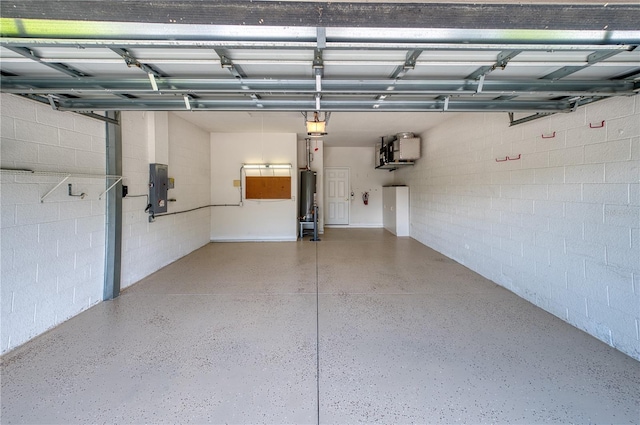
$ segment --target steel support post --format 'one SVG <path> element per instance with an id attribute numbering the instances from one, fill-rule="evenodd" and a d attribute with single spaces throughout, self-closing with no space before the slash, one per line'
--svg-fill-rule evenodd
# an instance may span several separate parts
<path id="1" fill-rule="evenodd" d="M 103 296 L 103 300 L 108 300 L 118 297 L 120 292 L 121 274 L 122 215 L 122 179 L 115 186 L 113 190 L 108 191 L 105 196 L 106 201 L 105 252 L 105 262 Z M 120 122 L 120 111 L 108 111 L 106 116 L 111 120 L 106 123 L 106 174 L 115 175 L 122 175 L 122 151 L 121 126 L 114 122 Z"/>

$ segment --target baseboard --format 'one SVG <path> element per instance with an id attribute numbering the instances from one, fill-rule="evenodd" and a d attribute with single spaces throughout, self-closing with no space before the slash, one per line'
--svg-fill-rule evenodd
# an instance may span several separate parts
<path id="1" fill-rule="evenodd" d="M 361 223 L 363 224 L 353 223 L 355 224 L 341 225 L 329 225 L 325 224 L 325 227 L 332 228 L 383 228 L 383 223 L 377 224 Z"/>
<path id="2" fill-rule="evenodd" d="M 294 242 L 298 240 L 296 236 L 291 238 L 263 238 L 259 239 L 253 238 L 248 238 L 244 239 L 240 238 L 211 238 L 210 241 L 218 243 L 221 242 Z"/>

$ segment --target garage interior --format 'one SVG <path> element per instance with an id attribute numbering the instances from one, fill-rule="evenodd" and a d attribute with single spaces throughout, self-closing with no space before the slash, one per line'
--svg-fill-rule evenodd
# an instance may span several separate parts
<path id="1" fill-rule="evenodd" d="M 227 2 L 64 1 L 1 2 L 1 281 L 2 423 L 171 422 L 212 423 L 349 423 L 558 422 L 637 423 L 640 419 L 640 50 L 640 8 L 636 3 L 378 2 Z M 307 185 L 303 173 L 315 175 L 315 184 Z"/>

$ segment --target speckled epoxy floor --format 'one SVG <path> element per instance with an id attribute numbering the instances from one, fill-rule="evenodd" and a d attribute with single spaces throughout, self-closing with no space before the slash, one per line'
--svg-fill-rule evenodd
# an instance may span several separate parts
<path id="1" fill-rule="evenodd" d="M 640 423 L 640 363 L 598 341 L 413 240 L 395 237 L 379 229 L 327 229 L 320 242 L 211 244 L 165 268 L 123 292 L 117 300 L 102 303 L 2 358 L 1 423 L 318 423 L 442 423 Z"/>

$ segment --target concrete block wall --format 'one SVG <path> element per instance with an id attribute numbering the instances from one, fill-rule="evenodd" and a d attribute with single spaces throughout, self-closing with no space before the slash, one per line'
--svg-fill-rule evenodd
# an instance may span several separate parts
<path id="1" fill-rule="evenodd" d="M 411 188 L 411 236 L 640 361 L 640 96 L 606 100 L 582 107 L 572 113 L 555 115 L 510 128 L 507 114 L 486 113 L 457 115 L 422 135 L 423 156 L 413 168 L 396 172 L 396 183 L 407 183 Z M 514 160 L 495 162 L 508 157 Z"/>
<path id="2" fill-rule="evenodd" d="M 1 225 L 0 229 L 1 353 L 8 351 L 101 301 L 104 275 L 105 205 L 98 197 L 105 190 L 105 179 L 71 177 L 41 203 L 40 198 L 61 181 L 61 177 L 3 174 L 0 187 Z M 0 163 L 3 168 L 22 169 L 104 175 L 105 171 L 105 126 L 103 122 L 76 114 L 55 111 L 47 105 L 3 93 L 0 100 L 1 137 L 0 144 Z M 68 196 L 68 183 L 72 184 L 74 193 L 87 193 L 84 199 Z"/>
<path id="3" fill-rule="evenodd" d="M 212 208 L 210 240 L 218 242 L 241 241 L 295 241 L 297 237 L 298 196 L 297 159 L 297 139 L 295 133 L 211 133 L 211 200 L 213 204 L 230 204 L 234 206 L 221 206 Z M 291 164 L 292 168 L 268 172 L 283 176 L 291 176 L 291 197 L 287 199 L 246 199 L 246 187 L 236 187 L 234 180 L 245 180 L 246 174 L 258 176 L 261 171 L 241 170 L 243 164 L 262 164 L 260 163 L 283 164 Z"/>
<path id="4" fill-rule="evenodd" d="M 155 162 L 155 141 L 159 139 L 168 141 L 168 156 L 169 176 L 175 178 L 175 188 L 169 191 L 169 197 L 177 200 L 168 204 L 169 213 L 210 205 L 210 141 L 208 133 L 171 113 L 163 113 L 152 117 L 153 112 L 122 112 L 124 184 L 129 186 L 129 196 L 123 199 L 123 236 L 121 285 L 123 289 L 209 242 L 210 226 L 210 208 L 204 208 L 182 214 L 158 217 L 150 224 L 146 211 L 149 177 L 149 163 Z M 148 122 L 153 119 L 167 119 L 168 125 L 155 126 L 155 131 L 162 128 L 167 134 L 148 134 L 151 127 Z"/>

